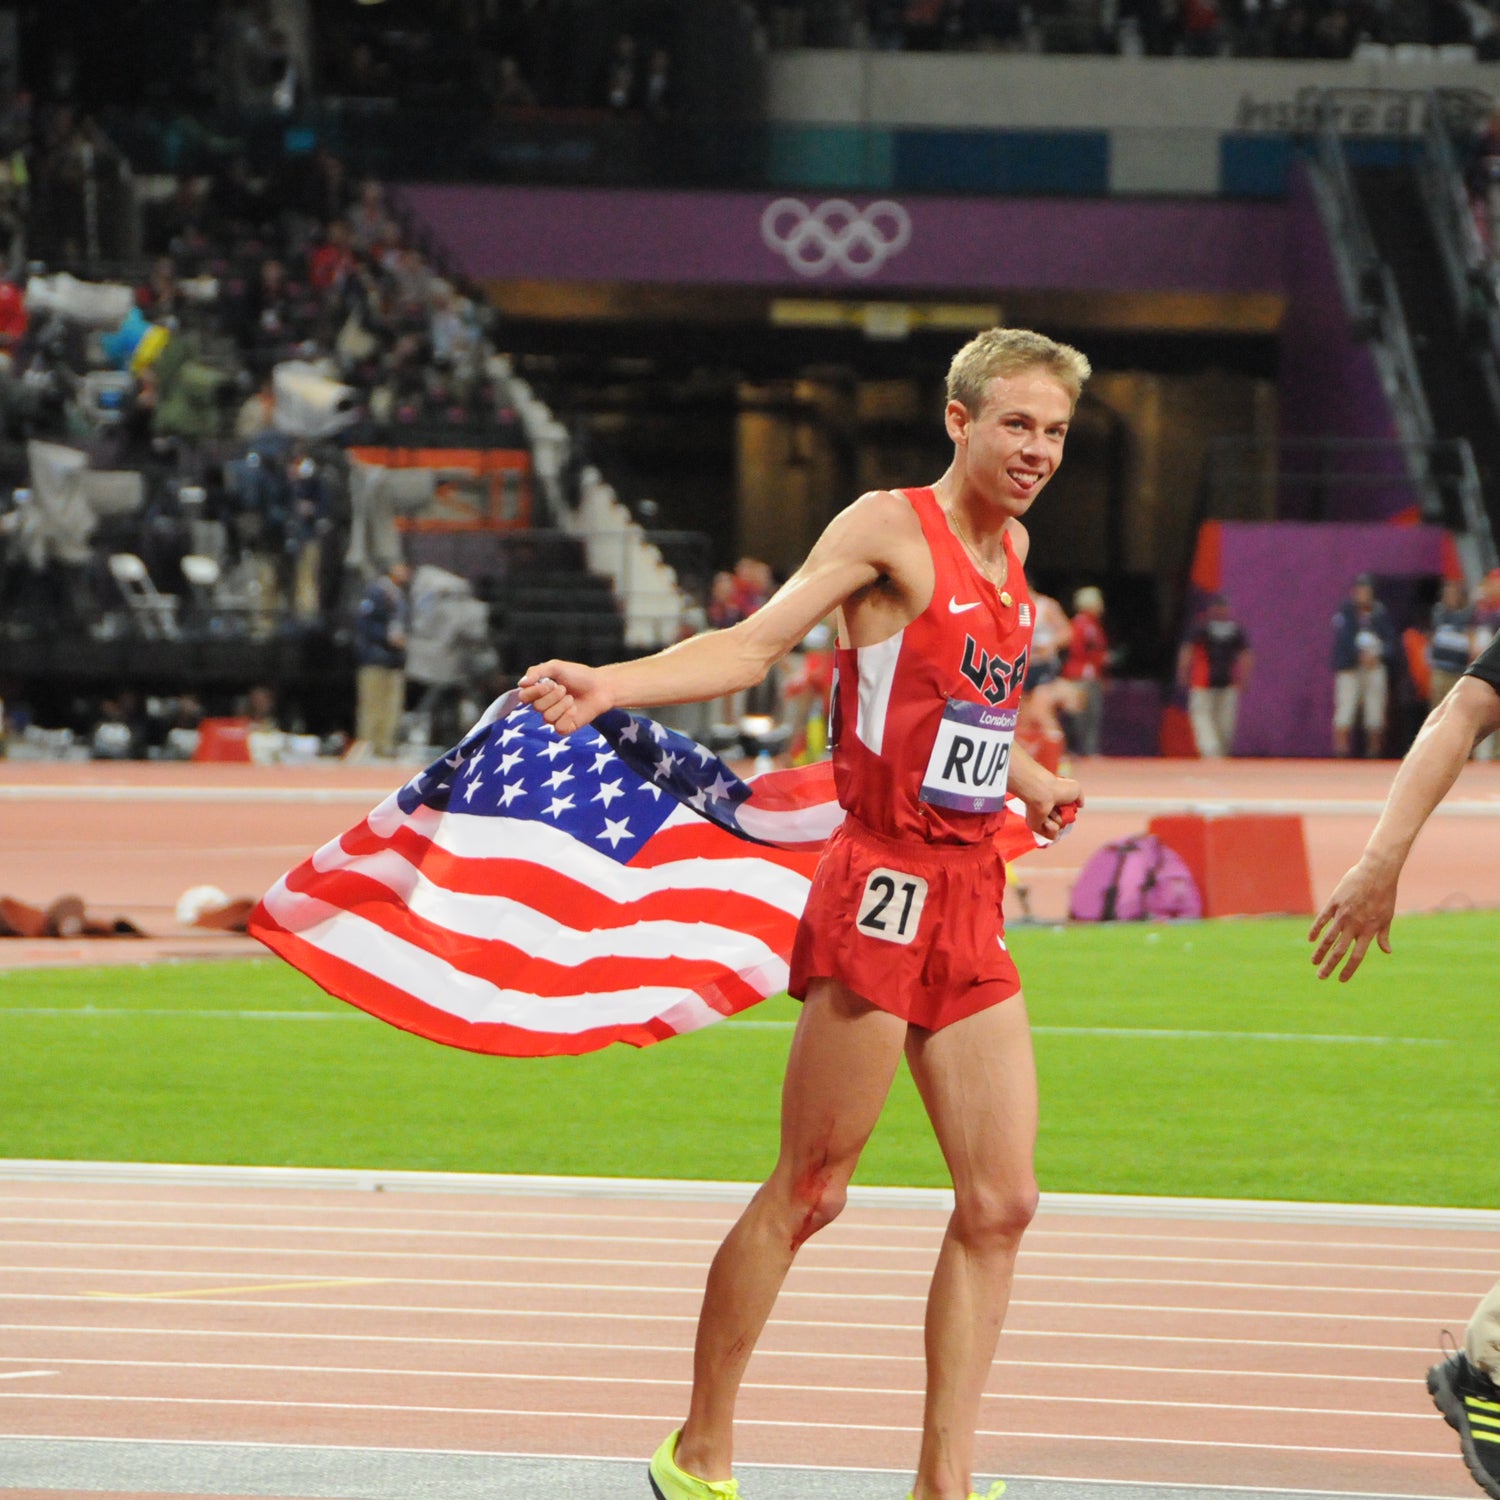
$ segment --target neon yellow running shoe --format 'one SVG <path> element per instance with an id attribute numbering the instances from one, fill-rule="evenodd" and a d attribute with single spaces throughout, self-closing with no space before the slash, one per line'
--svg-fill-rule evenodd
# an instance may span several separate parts
<path id="1" fill-rule="evenodd" d="M 652 1457 L 649 1467 L 649 1480 L 656 1500 L 740 1500 L 738 1480 L 714 1481 L 702 1480 L 680 1469 L 674 1459 L 681 1432 L 679 1428 L 668 1435 Z"/>

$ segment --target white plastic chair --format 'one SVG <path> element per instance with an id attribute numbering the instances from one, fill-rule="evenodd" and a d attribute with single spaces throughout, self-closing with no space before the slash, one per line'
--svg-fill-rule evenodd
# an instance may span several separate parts
<path id="1" fill-rule="evenodd" d="M 108 559 L 109 570 L 119 587 L 142 634 L 151 639 L 177 639 L 179 634 L 176 612 L 178 602 L 175 596 L 166 595 L 157 590 L 142 559 L 134 553 L 114 553 Z"/>

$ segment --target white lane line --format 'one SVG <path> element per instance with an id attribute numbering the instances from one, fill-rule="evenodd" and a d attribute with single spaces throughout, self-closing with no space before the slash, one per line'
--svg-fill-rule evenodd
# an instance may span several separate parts
<path id="1" fill-rule="evenodd" d="M 651 1386 L 688 1391 L 691 1383 L 687 1374 L 675 1377 L 648 1377 L 637 1373 L 614 1375 L 496 1371 L 433 1370 L 416 1367 L 384 1367 L 202 1361 L 64 1358 L 53 1362 L 72 1367 L 141 1370 L 220 1371 L 287 1376 L 338 1376 L 424 1380 L 491 1381 L 592 1386 Z M 1191 1401 L 1172 1398 L 1088 1396 L 1068 1393 L 1066 1403 L 1116 1407 L 1167 1407 L 1173 1410 L 1290 1414 L 1352 1418 L 1432 1420 L 1430 1411 L 1368 1410 L 1345 1406 L 1333 1409 L 1260 1403 Z M 907 1387 L 752 1381 L 745 1381 L 742 1390 L 778 1393 L 915 1398 L 923 1396 L 922 1387 Z M 1057 1402 L 1057 1395 L 987 1390 L 980 1394 L 988 1402 Z"/>
<path id="2" fill-rule="evenodd" d="M 393 1259 L 403 1261 L 478 1262 L 484 1265 L 536 1265 L 537 1255 L 407 1251 L 400 1249 L 222 1246 L 163 1243 L 0 1239 L 0 1247 L 9 1250 L 25 1247 L 69 1250 L 73 1252 L 149 1252 L 176 1255 L 253 1255 L 344 1260 Z M 1322 1293 L 1370 1296 L 1454 1296 L 1465 1289 L 1415 1288 L 1406 1283 L 1398 1286 L 1338 1285 L 1297 1280 L 1288 1282 L 1223 1280 L 1179 1276 L 1129 1276 L 1091 1273 L 1077 1275 L 1030 1268 L 1041 1257 L 1031 1256 L 1016 1274 L 1015 1281 L 1034 1285 L 1067 1284 L 1225 1289 L 1273 1293 Z M 632 1257 L 550 1255 L 547 1267 L 610 1268 L 635 1274 L 657 1270 L 702 1273 L 702 1258 L 673 1260 Z M 234 1270 L 201 1270 L 179 1267 L 62 1266 L 41 1264 L 26 1266 L 0 1266 L 0 1270 L 31 1274 L 89 1274 L 221 1277 L 272 1273 Z M 931 1266 L 865 1267 L 842 1261 L 806 1261 L 797 1262 L 791 1274 L 794 1278 L 880 1276 L 931 1281 Z M 517 1285 L 474 1278 L 392 1276 L 377 1279 L 399 1285 L 466 1286 Z M 1443 1273 L 1475 1277 L 1477 1294 L 1486 1290 L 1493 1280 L 1493 1266 Z M 529 1283 L 540 1291 L 559 1284 L 541 1278 Z M 829 1293 L 833 1296 L 872 1297 L 880 1293 Z M 1391 1268 L 1419 1275 L 1436 1274 L 1416 1268 Z M 311 1269 L 284 1271 L 285 1276 L 308 1275 Z M 1259 1267 L 1269 1263 L 1244 1261 L 1232 1263 Z M 606 1290 L 612 1283 L 600 1282 L 594 1288 Z M 1316 1270 L 1337 1269 L 1320 1263 Z M 1109 1265 L 1115 1264 L 1112 1258 L 1098 1257 Z M 1355 1267 L 1361 1274 L 1375 1268 Z M 1185 1260 L 1186 1264 L 1205 1265 L 1200 1261 Z M 343 1278 L 347 1282 L 370 1278 Z"/>
<path id="3" fill-rule="evenodd" d="M 0 1372 L 0 1380 L 14 1380 L 55 1376 L 60 1372 L 52 1370 L 42 1370 L 35 1369 L 19 1371 Z M 67 1360 L 55 1361 L 61 1363 L 71 1363 Z"/>
<path id="4" fill-rule="evenodd" d="M 677 1411 L 646 1414 L 476 1407 L 459 1407 L 389 1403 L 298 1402 L 272 1399 L 70 1394 L 47 1395 L 24 1392 L 2 1399 L 105 1404 L 161 1403 L 173 1405 L 351 1412 L 396 1412 L 420 1415 L 464 1416 L 488 1419 L 501 1418 L 559 1419 L 573 1424 L 585 1420 L 662 1423 L 681 1419 Z M 1396 1457 L 1425 1459 L 1451 1456 L 1446 1444 L 1426 1450 L 1391 1450 L 1368 1445 L 1347 1448 L 1313 1444 L 1290 1444 L 1089 1433 L 979 1429 L 975 1437 L 1003 1439 L 1038 1439 L 1053 1443 L 1084 1441 L 1214 1449 L 1243 1448 L 1264 1452 L 1300 1452 L 1359 1455 L 1366 1458 Z M 919 1428 L 899 1423 L 818 1422 L 736 1415 L 737 1426 L 787 1429 L 918 1434 Z M 1422 1417 L 1428 1430 L 1434 1425 L 1425 1413 Z M 1390 1414 L 1373 1414 L 1385 1421 Z M 1054 1408 L 1059 1398 L 1049 1398 Z"/>
<path id="5" fill-rule="evenodd" d="M 9 1216 L 0 1222 L 222 1229 L 238 1233 L 247 1230 L 284 1230 L 294 1234 L 333 1233 L 472 1238 L 507 1238 L 510 1232 L 501 1227 L 519 1221 L 573 1225 L 581 1222 L 577 1211 L 516 1208 L 482 1210 L 363 1205 L 268 1203 L 249 1208 L 242 1202 L 186 1204 L 179 1200 L 8 1195 L 0 1188 L 0 1203 L 151 1208 L 157 1206 L 179 1212 L 188 1207 L 255 1215 L 255 1220 L 217 1217 L 201 1220 L 65 1218 L 43 1215 Z M 1441 1255 L 1470 1254 L 1481 1248 L 1470 1244 L 1331 1238 L 1287 1238 L 1261 1235 L 1192 1233 L 1196 1221 L 1166 1231 L 1109 1227 L 1108 1240 L 1195 1246 L 1226 1245 L 1241 1248 L 1277 1247 Z M 836 1228 L 809 1242 L 804 1253 L 828 1253 L 838 1244 L 895 1251 L 930 1248 L 944 1229 L 946 1211 L 934 1209 L 932 1223 L 859 1223 L 861 1215 L 880 1211 L 856 1205 L 846 1212 Z M 702 1228 L 703 1238 L 661 1237 L 647 1242 L 705 1244 L 713 1249 L 732 1221 L 732 1213 L 712 1218 L 666 1213 L 619 1213 L 595 1210 L 586 1222 L 607 1225 L 669 1225 L 677 1229 Z M 1040 1218 L 1028 1231 L 1022 1252 L 1041 1253 L 1040 1247 L 1059 1241 L 1098 1244 L 1100 1232 L 1065 1229 L 1047 1217 Z M 373 1226 L 262 1222 L 267 1215 L 280 1214 L 374 1218 L 395 1222 Z M 866 1236 L 907 1236 L 919 1242 L 913 1246 L 868 1244 Z M 459 1220 L 476 1225 L 471 1229 L 434 1229 L 427 1227 L 431 1219 Z M 558 1238 L 560 1232 L 545 1228 L 533 1236 L 518 1232 L 516 1238 Z M 1488 1224 L 1471 1232 L 1487 1233 Z"/>
<path id="6" fill-rule="evenodd" d="M 661 1295 L 701 1294 L 702 1263 L 698 1261 L 630 1261 L 580 1258 L 548 1262 L 562 1266 L 613 1268 L 632 1275 L 654 1270 L 693 1272 L 678 1285 L 624 1284 L 612 1281 L 586 1282 L 478 1277 L 405 1276 L 347 1277 L 332 1280 L 286 1279 L 312 1276 L 313 1271 L 286 1270 L 279 1282 L 251 1287 L 224 1287 L 223 1291 L 266 1290 L 373 1283 L 409 1288 L 524 1290 L 537 1293 Z M 1200 1279 L 1018 1273 L 1015 1281 L 1041 1287 L 1055 1283 L 1105 1287 L 1157 1287 L 1170 1292 L 1189 1288 L 1269 1294 L 1452 1299 L 1466 1295 L 1463 1290 L 1297 1283 L 1292 1285 Z M 174 1266 L 121 1267 L 0 1264 L 0 1271 L 16 1275 L 151 1278 L 160 1280 L 265 1278 L 267 1271 L 235 1268 L 193 1269 Z M 918 1280 L 921 1292 L 813 1290 L 790 1285 L 780 1295 L 837 1302 L 926 1302 L 930 1268 L 868 1272 Z M 844 1267 L 793 1267 L 793 1281 L 806 1280 L 817 1274 L 843 1275 Z M 160 1249 L 174 1252 L 195 1247 L 165 1246 L 72 1246 L 76 1249 Z M 1113 1307 L 1113 1302 L 1054 1304 L 1049 1301 L 1017 1299 L 1012 1305 L 1066 1305 Z M 535 1256 L 494 1257 L 497 1261 L 535 1266 Z M 120 1293 L 98 1290 L 94 1295 L 189 1295 L 185 1292 Z M 301 1251 L 300 1255 L 346 1255 L 342 1252 Z M 360 1257 L 388 1252 L 347 1252 Z"/>
<path id="7" fill-rule="evenodd" d="M 701 1237 L 597 1235 L 538 1230 L 534 1232 L 431 1230 L 345 1226 L 199 1223 L 189 1221 L 64 1218 L 0 1215 L 0 1224 L 184 1230 L 239 1236 L 249 1231 L 269 1234 L 367 1236 L 389 1239 L 483 1239 L 488 1242 L 565 1244 L 714 1250 L 719 1234 Z M 1033 1263 L 1074 1262 L 1112 1266 L 1256 1267 L 1325 1272 L 1386 1273 L 1402 1276 L 1494 1276 L 1494 1260 L 1463 1266 L 1436 1266 L 1379 1262 L 1190 1254 L 1132 1254 L 1107 1251 L 1061 1251 L 1032 1246 L 1036 1233 L 1029 1234 L 1020 1256 L 1023 1274 L 1045 1277 L 1048 1273 L 1030 1270 Z M 535 1256 L 452 1250 L 377 1249 L 358 1245 L 323 1248 L 303 1244 L 263 1245 L 196 1243 L 187 1245 L 140 1241 L 108 1242 L 82 1238 L 48 1239 L 2 1236 L 0 1248 L 23 1246 L 84 1251 L 100 1249 L 212 1253 L 228 1251 L 250 1255 L 355 1256 L 379 1255 L 414 1260 L 502 1262 L 535 1260 Z M 847 1271 L 853 1274 L 927 1274 L 940 1225 L 923 1234 L 933 1243 L 890 1245 L 811 1241 L 796 1264 L 801 1271 Z M 552 1264 L 699 1265 L 700 1260 L 676 1261 L 638 1260 L 632 1256 L 566 1259 L 548 1254 Z M 916 1268 L 857 1265 L 847 1256 L 896 1255 L 925 1257 Z M 1460 1247 L 1435 1247 L 1451 1254 L 1473 1253 Z M 1244 1248 L 1244 1240 L 1217 1241 Z"/>
<path id="8" fill-rule="evenodd" d="M 222 1230 L 232 1244 L 162 1244 L 156 1241 L 96 1241 L 92 1239 L 40 1239 L 0 1235 L 0 1246 L 11 1250 L 128 1251 L 146 1250 L 190 1254 L 242 1254 L 246 1256 L 306 1256 L 395 1257 L 402 1260 L 476 1260 L 481 1263 L 536 1262 L 538 1253 L 512 1254 L 459 1250 L 410 1250 L 398 1244 L 388 1250 L 352 1245 L 324 1248 L 307 1245 L 247 1245 L 233 1238 L 249 1232 L 379 1236 L 385 1239 L 414 1239 L 406 1230 L 324 1229 L 320 1226 L 261 1224 L 200 1224 L 147 1220 L 39 1220 L 0 1217 L 0 1224 L 67 1224 L 104 1229 L 181 1229 Z M 1102 1245 L 1098 1251 L 1022 1249 L 1022 1276 L 1047 1280 L 1077 1280 L 1043 1268 L 1059 1262 L 1106 1263 L 1113 1266 L 1192 1266 L 1201 1271 L 1221 1265 L 1284 1271 L 1338 1271 L 1413 1277 L 1494 1277 L 1494 1261 L 1467 1266 L 1392 1265 L 1387 1262 L 1353 1262 L 1333 1256 L 1318 1260 L 1279 1260 L 1250 1256 L 1138 1256 L 1117 1253 Z M 849 1245 L 813 1242 L 801 1254 L 797 1271 L 846 1272 L 850 1275 L 928 1275 L 939 1232 L 934 1231 L 932 1245 Z M 452 1233 L 457 1238 L 526 1244 L 640 1247 L 677 1248 L 699 1255 L 717 1249 L 718 1235 L 692 1239 L 627 1235 L 562 1235 L 538 1231 L 534 1233 Z M 628 1253 L 617 1256 L 563 1257 L 548 1253 L 548 1265 L 595 1266 L 698 1266 L 700 1260 L 645 1260 Z M 921 1256 L 917 1266 L 861 1266 L 849 1258 L 857 1256 Z M 1143 1277 L 1135 1280 L 1156 1281 L 1165 1278 Z M 1249 1283 L 1274 1288 L 1278 1283 Z"/>
<path id="9" fill-rule="evenodd" d="M 1317 1045 L 1353 1045 L 1445 1047 L 1456 1045 L 1455 1039 L 1373 1035 L 1258 1032 L 1164 1028 L 1032 1025 L 1031 1031 L 1038 1035 L 1123 1039 L 1298 1043 Z M 15 1006 L 0 1005 L 0 1020 L 8 1016 L 94 1018 L 147 1017 L 154 1018 L 257 1020 L 369 1021 L 373 1019 L 354 1007 L 333 1011 L 196 1009 L 187 1007 Z M 795 1021 L 733 1019 L 726 1024 L 739 1029 L 785 1031 L 794 1029 Z"/>
<path id="10" fill-rule="evenodd" d="M 471 1307 L 435 1303 L 411 1304 L 308 1303 L 257 1298 L 255 1307 L 303 1309 L 328 1314 L 364 1313 L 409 1314 L 432 1317 L 535 1319 L 595 1319 L 601 1321 L 696 1321 L 696 1312 L 686 1314 L 565 1308 Z M 1326 1322 L 1330 1315 L 1326 1308 L 1305 1311 L 1258 1307 L 1229 1307 L 1012 1298 L 1009 1307 L 1099 1314 L 1142 1313 L 1193 1318 L 1313 1319 Z M 1428 1328 L 1436 1320 L 1465 1324 L 1473 1308 L 1468 1299 L 1454 1298 L 1449 1313 L 1395 1315 L 1360 1311 L 1361 1323 L 1395 1324 Z M 701 1280 L 676 1288 L 617 1285 L 548 1286 L 548 1292 L 566 1291 L 574 1297 L 581 1291 L 622 1293 L 637 1297 L 649 1295 L 702 1298 Z M 925 1305 L 926 1295 L 855 1295 L 784 1289 L 782 1301 L 855 1302 Z M 20 1293 L 0 1291 L 0 1302 L 80 1302 L 97 1304 L 103 1300 L 133 1300 L 127 1292 L 102 1299 L 97 1293 Z M 784 1326 L 848 1328 L 909 1328 L 916 1324 L 879 1324 L 848 1320 L 803 1320 L 777 1317 Z M 534 1282 L 479 1282 L 488 1289 L 536 1291 Z M 246 1303 L 203 1296 L 193 1305 L 244 1308 Z M 1053 1332 L 1069 1339 L 1073 1332 L 1059 1329 Z M 104 1273 L 92 1268 L 86 1274 L 97 1277 Z M 1140 1337 L 1133 1333 L 1114 1337 Z"/>
<path id="11" fill-rule="evenodd" d="M 383 1193 L 428 1192 L 581 1199 L 597 1212 L 600 1205 L 623 1200 L 745 1205 L 759 1184 L 667 1179 L 613 1178 L 346 1169 L 0 1159 L 0 1180 L 63 1182 L 87 1181 L 181 1187 L 336 1189 Z M 1500 1210 L 1155 1196 L 1042 1192 L 1042 1213 L 1245 1223 L 1287 1223 L 1394 1228 L 1495 1231 L 1500 1228 Z M 855 1186 L 849 1194 L 851 1208 L 950 1211 L 953 1201 L 950 1189 Z M 337 1211 L 318 1203 L 309 1212 Z"/>
<path id="12" fill-rule="evenodd" d="M 522 1339 L 211 1327 L 97 1325 L 92 1323 L 52 1324 L 0 1322 L 0 1330 L 73 1334 L 91 1338 L 98 1334 L 124 1334 L 175 1339 L 186 1337 L 239 1339 L 312 1340 L 342 1343 L 380 1343 L 470 1347 L 537 1348 L 535 1338 Z M 1400 1345 L 1243 1338 L 1209 1335 L 1154 1333 L 1129 1335 L 1131 1343 L 1223 1345 L 1233 1349 L 1258 1347 L 1360 1354 L 1435 1355 L 1433 1343 Z M 851 1351 L 777 1349 L 763 1343 L 757 1346 L 757 1358 L 763 1355 L 794 1358 L 926 1360 L 923 1354 L 879 1353 Z M 641 1345 L 624 1342 L 589 1342 L 548 1339 L 548 1347 L 589 1350 L 601 1353 L 618 1350 L 691 1354 L 691 1341 L 668 1345 Z M 893 1325 L 842 1323 L 833 1326 L 777 1319 L 771 1328 L 836 1326 L 849 1331 L 888 1331 Z M 1004 1339 L 1042 1338 L 1052 1341 L 1060 1336 L 1056 1330 L 1005 1328 Z M 1069 1332 L 1064 1335 L 1069 1341 L 1094 1339 L 1118 1342 L 1121 1336 L 1112 1332 Z M 1250 1369 L 1222 1372 L 1235 1375 L 1273 1373 L 1302 1378 L 1302 1372 L 1265 1372 Z M 1412 1376 L 1380 1377 L 1362 1375 L 1356 1378 L 1390 1380 L 1409 1385 Z M 1194 1368 L 1175 1363 L 1159 1369 L 1192 1373 Z M 1129 1368 L 1085 1362 L 1071 1368 Z M 1039 1363 L 1049 1367 L 1058 1362 L 1049 1358 Z M 1304 1378 L 1346 1378 L 1319 1374 Z M 1006 1365 L 1027 1363 L 1006 1358 Z M 913 1331 L 905 1325 L 900 1325 L 901 1332 Z"/>
<path id="13" fill-rule="evenodd" d="M 1444 1047 L 1455 1045 L 1455 1039 L 1371 1035 L 1233 1031 L 1197 1029 L 1083 1026 L 1031 1024 L 1031 1033 L 1039 1035 L 1124 1039 L 1283 1042 L 1328 1045 L 1421 1046 Z M 796 1023 L 790 1020 L 762 1020 L 733 1018 L 726 1024 L 741 1029 L 791 1031 Z"/>

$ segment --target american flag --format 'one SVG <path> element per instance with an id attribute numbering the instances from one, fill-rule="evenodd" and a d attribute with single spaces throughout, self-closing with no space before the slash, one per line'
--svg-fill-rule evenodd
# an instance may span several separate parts
<path id="1" fill-rule="evenodd" d="M 461 1049 L 511 1056 L 582 1054 L 618 1041 L 641 1046 L 713 1023 L 786 988 L 792 942 L 820 847 L 842 818 L 828 762 L 741 779 L 705 747 L 647 718 L 617 710 L 562 738 L 512 692 L 498 699 L 459 745 L 278 881 L 257 906 L 248 930 L 329 992 L 401 1028 Z M 1007 859 L 1042 843 L 1019 817 L 1006 819 L 999 842 Z"/>

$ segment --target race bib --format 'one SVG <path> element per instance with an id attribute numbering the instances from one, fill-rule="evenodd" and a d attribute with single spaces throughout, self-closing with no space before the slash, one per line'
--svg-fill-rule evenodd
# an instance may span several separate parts
<path id="1" fill-rule="evenodd" d="M 916 934 L 928 889 L 927 881 L 918 876 L 886 868 L 876 868 L 868 875 L 856 920 L 856 927 L 867 936 L 903 945 L 911 944 Z"/>
<path id="2" fill-rule="evenodd" d="M 920 800 L 948 808 L 972 812 L 997 812 L 1003 808 L 1018 712 L 1016 708 L 998 709 L 964 700 L 950 699 L 941 720 L 920 791 Z"/>

